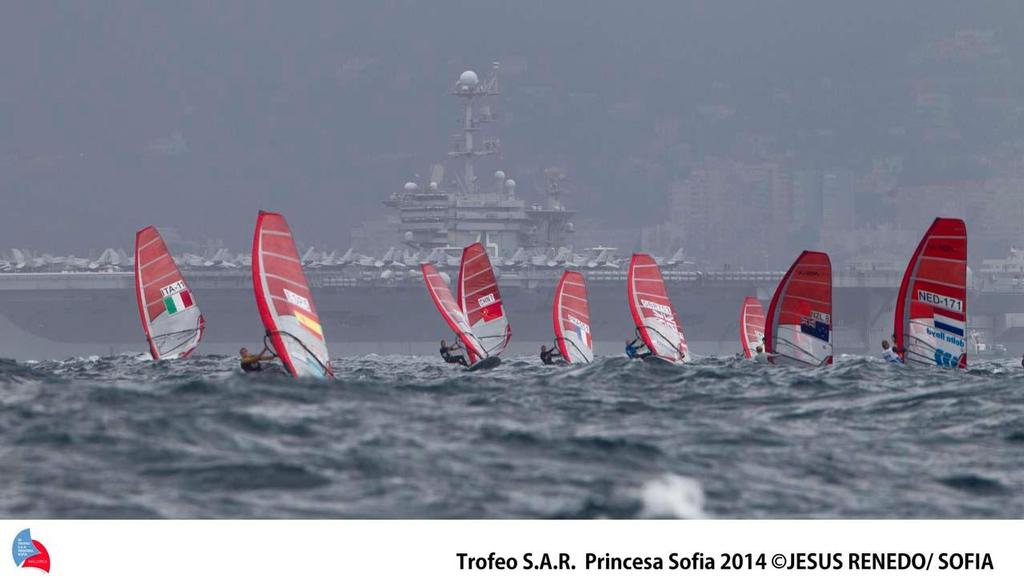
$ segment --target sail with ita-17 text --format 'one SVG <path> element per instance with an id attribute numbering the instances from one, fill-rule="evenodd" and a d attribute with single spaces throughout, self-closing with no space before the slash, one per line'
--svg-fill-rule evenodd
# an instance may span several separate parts
<path id="1" fill-rule="evenodd" d="M 156 228 L 149 226 L 137 232 L 135 248 L 135 285 L 138 308 L 153 360 L 187 357 L 200 343 L 205 327 L 204 319 L 185 278 L 180 271 Z"/>

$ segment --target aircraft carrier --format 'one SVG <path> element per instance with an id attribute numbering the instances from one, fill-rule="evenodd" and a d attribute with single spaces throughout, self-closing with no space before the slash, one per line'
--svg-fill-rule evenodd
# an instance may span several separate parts
<path id="1" fill-rule="evenodd" d="M 478 240 L 486 246 L 496 268 L 513 332 L 512 353 L 535 353 L 539 344 L 552 339 L 551 304 L 555 284 L 565 268 L 583 271 L 588 283 L 597 354 L 619 353 L 634 331 L 626 301 L 625 275 L 630 251 L 606 247 L 576 249 L 572 243 L 574 212 L 563 205 L 562 171 L 549 168 L 544 202 L 528 203 L 518 196 L 514 179 L 499 169 L 487 180 L 477 178 L 476 160 L 497 154 L 501 143 L 483 131 L 495 118 L 491 101 L 499 94 L 497 62 L 484 80 L 472 71 L 465 71 L 451 87 L 451 95 L 461 103 L 461 128 L 447 156 L 461 170 L 446 183 L 444 164 L 433 165 L 427 180 L 406 182 L 400 190 L 384 197 L 394 234 L 394 246 L 382 256 L 300 249 L 332 355 L 376 353 L 436 353 L 437 339 L 451 336 L 424 289 L 418 264 L 429 260 L 454 279 L 462 247 Z M 146 351 L 135 301 L 131 257 L 123 250 L 108 249 L 95 258 L 57 257 L 14 249 L 0 260 L 0 357 L 32 359 Z M 731 354 L 739 351 L 738 316 L 743 297 L 754 294 L 766 304 L 783 272 L 699 271 L 681 250 L 670 256 L 657 258 L 694 354 Z M 183 253 L 177 258 L 208 324 L 200 353 L 233 353 L 240 345 L 259 346 L 264 336 L 252 293 L 249 254 L 220 250 L 202 255 Z M 875 351 L 879 339 L 891 334 L 893 305 L 903 265 L 839 265 L 835 270 L 834 342 L 838 353 Z M 993 353 L 998 345 L 1014 350 L 1024 347 L 1024 253 L 1015 252 L 1006 261 L 986 261 L 971 278 L 969 302 L 972 351 Z"/>

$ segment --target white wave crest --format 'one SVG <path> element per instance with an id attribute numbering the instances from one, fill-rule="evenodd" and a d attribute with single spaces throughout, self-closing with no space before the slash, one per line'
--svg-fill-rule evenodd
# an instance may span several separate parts
<path id="1" fill-rule="evenodd" d="M 658 478 L 647 482 L 642 487 L 640 493 L 642 504 L 638 517 L 649 518 L 701 519 L 707 517 L 704 511 L 705 496 L 700 483 L 693 478 L 672 474 L 666 474 Z"/>

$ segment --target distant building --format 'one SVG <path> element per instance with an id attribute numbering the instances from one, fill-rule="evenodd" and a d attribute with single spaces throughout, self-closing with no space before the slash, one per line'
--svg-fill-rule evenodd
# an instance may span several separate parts
<path id="1" fill-rule="evenodd" d="M 783 244 L 788 235 L 787 228 L 772 228 L 788 224 L 793 211 L 792 192 L 789 179 L 776 162 L 754 162 L 708 157 L 688 177 L 671 184 L 669 199 L 669 222 L 679 229 L 682 246 L 688 255 L 695 257 L 703 264 L 712 267 L 726 265 L 759 269 L 769 267 L 771 250 Z"/>

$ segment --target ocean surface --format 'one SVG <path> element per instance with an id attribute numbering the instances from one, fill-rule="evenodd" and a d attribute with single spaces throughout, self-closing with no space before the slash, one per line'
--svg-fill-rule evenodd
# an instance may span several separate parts
<path id="1" fill-rule="evenodd" d="M 234 357 L 204 356 L 177 362 L 150 362 L 137 355 L 31 362 L 0 361 L 0 452 L 3 480 L 0 514 L 4 518 L 247 517 L 489 518 L 1024 517 L 1024 373 L 1018 361 L 988 361 L 961 372 L 898 369 L 871 358 L 844 356 L 828 369 L 802 370 L 761 366 L 728 358 L 706 358 L 682 368 L 609 357 L 580 368 L 542 367 L 535 359 L 514 358 L 492 371 L 468 373 L 426 357 L 371 356 L 335 359 L 336 382 L 300 382 L 277 374 L 242 375 Z"/>

